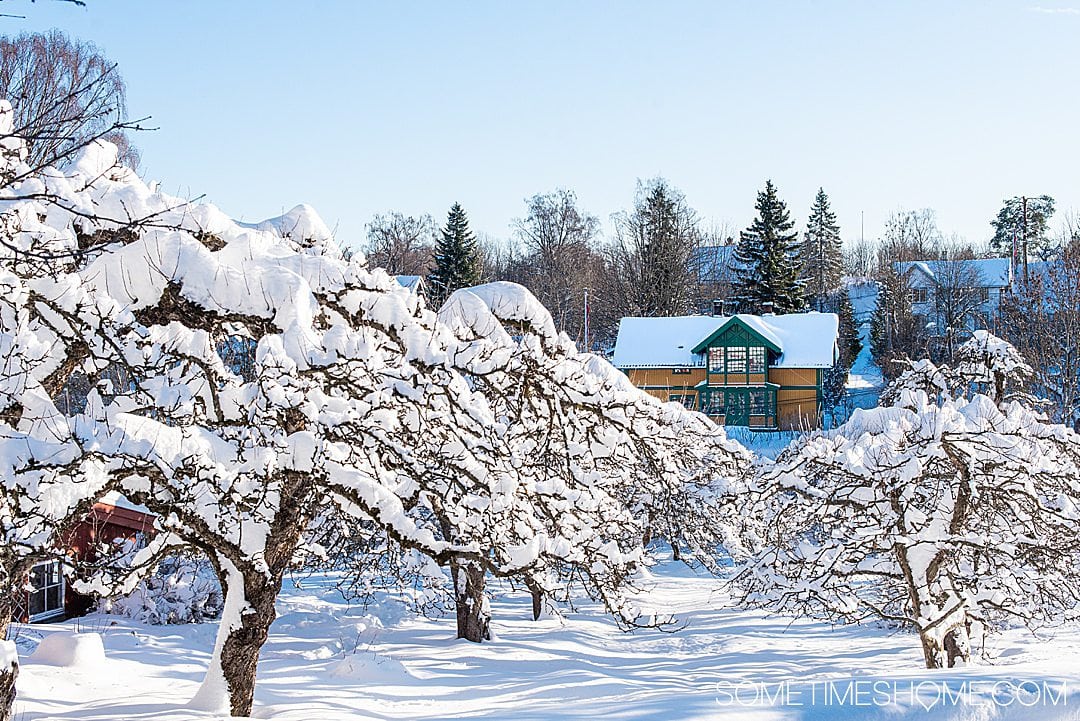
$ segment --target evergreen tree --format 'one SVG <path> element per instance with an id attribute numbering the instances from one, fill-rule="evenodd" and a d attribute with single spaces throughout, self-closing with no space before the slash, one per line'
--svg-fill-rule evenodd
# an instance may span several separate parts
<path id="1" fill-rule="evenodd" d="M 774 313 L 784 313 L 802 310 L 805 306 L 802 287 L 799 281 L 799 266 L 797 254 L 797 236 L 786 205 L 777 195 L 776 188 L 769 179 L 764 190 L 758 193 L 756 205 L 758 216 L 747 230 L 742 232 L 735 253 L 735 260 L 738 267 L 735 285 L 735 296 L 740 309 L 745 312 L 761 312 L 765 304 L 771 303 Z"/>
<path id="2" fill-rule="evenodd" d="M 438 308 L 450 294 L 459 289 L 474 286 L 481 282 L 482 259 L 479 245 L 475 236 L 469 229 L 465 211 L 459 203 L 454 203 L 449 212 L 446 226 L 442 230 L 435 247 L 435 268 L 428 277 L 428 292 L 433 307 Z"/>
<path id="3" fill-rule="evenodd" d="M 852 305 L 845 287 L 826 296 L 820 303 L 820 310 L 837 313 L 839 318 L 838 361 L 826 374 L 824 380 L 824 400 L 827 409 L 832 409 L 841 404 L 844 399 L 849 372 L 862 348 L 862 344 Z"/>
<path id="4" fill-rule="evenodd" d="M 926 358 L 926 330 L 913 313 L 910 292 L 906 279 L 890 264 L 886 264 L 880 271 L 877 302 L 871 321 L 871 351 L 875 361 L 887 379 L 892 379 L 901 372 L 902 368 L 896 361 Z"/>
<path id="5" fill-rule="evenodd" d="M 995 252 L 1004 255 L 1014 255 L 1014 261 L 1022 263 L 1023 242 L 1027 241 L 1028 254 L 1036 258 L 1046 257 L 1053 243 L 1048 236 L 1048 223 L 1055 210 L 1055 201 L 1051 196 L 1043 195 L 1036 197 L 1015 197 L 1005 201 L 997 216 L 991 223 L 995 231 L 990 243 Z"/>
<path id="6" fill-rule="evenodd" d="M 824 310 L 828 294 L 840 287 L 843 259 L 840 235 L 835 213 L 831 210 L 828 197 L 822 188 L 818 189 L 808 222 L 804 238 L 799 250 L 801 269 L 801 277 L 810 305 L 817 310 Z"/>

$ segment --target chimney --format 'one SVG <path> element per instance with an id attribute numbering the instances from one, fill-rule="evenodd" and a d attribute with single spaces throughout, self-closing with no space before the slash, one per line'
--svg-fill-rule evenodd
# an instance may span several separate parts
<path id="1" fill-rule="evenodd" d="M 774 303 L 771 301 L 764 301 L 761 305 L 761 311 L 763 315 L 769 315 L 773 314 L 774 310 Z"/>
<path id="2" fill-rule="evenodd" d="M 713 299 L 712 304 L 712 316 L 720 316 L 724 315 L 724 305 L 725 303 L 723 299 Z"/>

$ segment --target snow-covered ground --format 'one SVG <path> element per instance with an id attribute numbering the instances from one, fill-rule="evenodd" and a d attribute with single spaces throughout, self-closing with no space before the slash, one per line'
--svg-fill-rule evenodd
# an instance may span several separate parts
<path id="1" fill-rule="evenodd" d="M 877 300 L 877 286 L 871 282 L 851 283 L 848 290 L 860 336 L 862 347 L 851 368 L 846 386 L 848 398 L 854 408 L 872 408 L 877 405 L 880 393 L 884 386 L 884 380 L 880 369 L 874 362 L 871 352 L 870 329 L 871 319 Z"/>
<path id="2" fill-rule="evenodd" d="M 881 370 L 874 361 L 871 353 L 870 324 L 868 320 L 859 326 L 860 338 L 862 346 L 851 368 L 846 386 L 848 398 L 854 408 L 872 408 L 878 405 L 878 401 L 881 391 L 885 385 Z"/>
<path id="3" fill-rule="evenodd" d="M 590 605 L 564 617 L 529 621 L 527 597 L 507 592 L 494 598 L 496 641 L 479 645 L 453 639 L 453 619 L 417 619 L 391 606 L 365 611 L 345 604 L 326 578 L 287 587 L 260 664 L 254 718 L 299 720 L 484 718 L 491 719 L 792 719 L 1080 719 L 1080 696 L 1070 692 L 1080 681 L 1080 628 L 1037 640 L 1018 630 L 990 640 L 989 659 L 963 671 L 921 671 L 922 657 L 916 637 L 875 627 L 841 627 L 733 609 L 720 581 L 671 563 L 657 568 L 649 597 L 657 608 L 677 613 L 681 628 L 674 632 L 639 630 L 626 635 Z M 167 721 L 220 718 L 184 709 L 203 675 L 216 629 L 214 625 L 144 626 L 116 617 L 98 615 L 57 624 L 17 627 L 23 661 L 15 717 L 21 721 L 147 719 Z M 32 654 L 45 635 L 75 631 L 102 634 L 106 660 L 86 652 L 62 665 L 56 652 Z"/>

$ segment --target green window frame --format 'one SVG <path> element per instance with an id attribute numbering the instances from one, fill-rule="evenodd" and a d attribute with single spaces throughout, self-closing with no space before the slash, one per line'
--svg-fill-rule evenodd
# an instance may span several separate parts
<path id="1" fill-rule="evenodd" d="M 725 395 L 723 391 L 712 391 L 701 395 L 701 411 L 709 415 L 720 415 L 724 414 L 724 399 Z"/>
<path id="2" fill-rule="evenodd" d="M 726 349 L 726 358 L 727 372 L 729 375 L 738 374 L 743 374 L 747 372 L 747 347 L 732 346 Z"/>
<path id="3" fill-rule="evenodd" d="M 724 347 L 712 347 L 708 349 L 708 372 L 713 373 L 724 373 Z"/>
<path id="4" fill-rule="evenodd" d="M 766 354 L 766 349 L 761 346 L 756 346 L 749 349 L 749 372 L 756 374 L 765 372 Z"/>

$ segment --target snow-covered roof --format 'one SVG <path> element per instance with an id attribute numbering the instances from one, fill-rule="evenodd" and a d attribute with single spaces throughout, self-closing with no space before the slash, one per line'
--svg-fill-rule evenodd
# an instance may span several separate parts
<path id="1" fill-rule="evenodd" d="M 1012 277 L 1011 258 L 991 258 L 972 260 L 937 260 L 896 262 L 894 266 L 901 275 L 911 270 L 918 270 L 931 280 L 935 280 L 938 274 L 946 268 L 955 264 L 963 264 L 963 267 L 972 269 L 979 276 L 983 287 L 1007 287 L 1011 285 Z"/>
<path id="2" fill-rule="evenodd" d="M 732 245 L 724 245 L 702 246 L 695 249 L 693 253 L 693 261 L 698 269 L 699 278 L 704 281 L 718 282 L 731 276 L 737 267 L 734 257 L 734 253 L 736 246 Z"/>
<path id="3" fill-rule="evenodd" d="M 839 320 L 837 314 L 810 312 L 780 315 L 764 315 L 652 317 L 628 317 L 621 320 L 614 351 L 613 364 L 618 368 L 700 366 L 704 364 L 704 355 L 694 354 L 693 349 L 736 318 L 781 351 L 773 366 L 783 368 L 827 368 L 833 366 L 838 335 Z"/>
<path id="4" fill-rule="evenodd" d="M 117 491 L 110 491 L 99 499 L 99 502 L 118 508 L 134 511 L 148 515 L 153 515 L 151 511 L 144 506 L 130 502 L 127 498 Z"/>
<path id="5" fill-rule="evenodd" d="M 419 292 L 423 290 L 423 277 L 418 275 L 396 275 L 395 278 L 398 284 L 414 292 Z"/>

